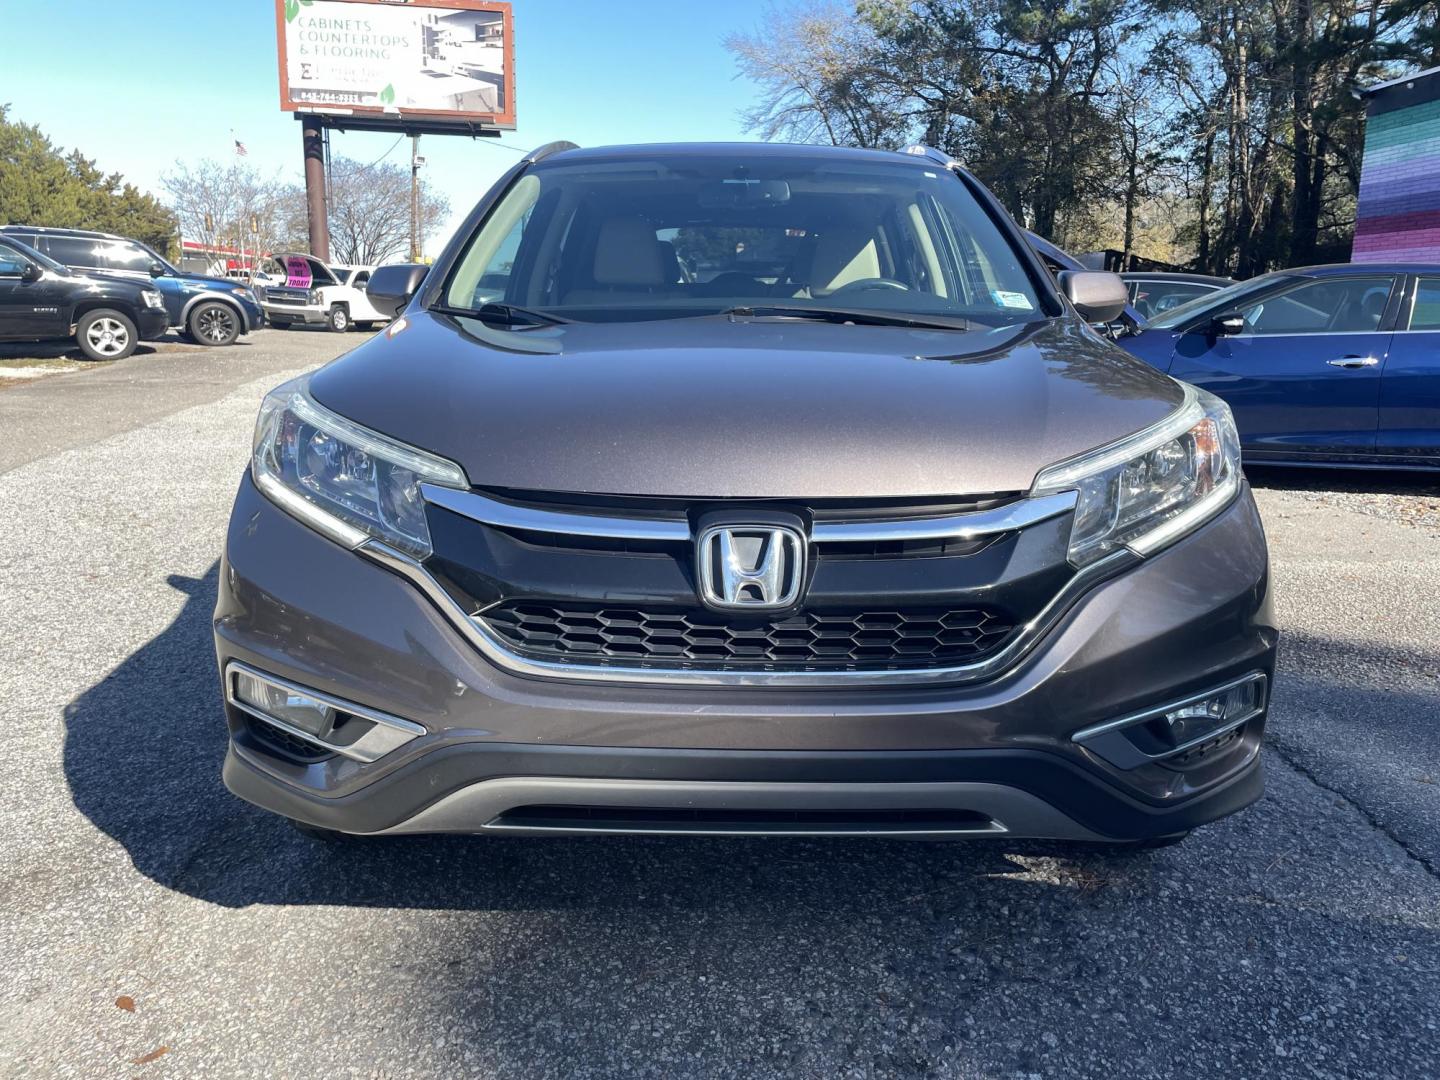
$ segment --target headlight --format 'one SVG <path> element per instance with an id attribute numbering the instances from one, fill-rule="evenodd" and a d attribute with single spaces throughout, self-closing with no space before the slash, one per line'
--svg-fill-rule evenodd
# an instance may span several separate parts
<path id="1" fill-rule="evenodd" d="M 321 299 L 319 291 L 314 289 L 310 289 L 307 294 L 308 303 L 311 305 L 317 305 L 321 303 Z"/>
<path id="2" fill-rule="evenodd" d="M 470 486 L 460 465 L 372 432 L 320 406 L 308 395 L 308 375 L 272 390 L 261 405 L 254 439 L 252 469 L 256 485 L 280 506 L 335 541 L 353 549 L 372 536 L 423 560 L 432 548 L 420 488 L 422 482 L 464 489 Z"/>
<path id="3" fill-rule="evenodd" d="M 251 289 L 247 287 L 233 287 L 230 291 L 235 295 L 249 299 L 253 299 L 253 293 Z"/>
<path id="4" fill-rule="evenodd" d="M 156 290 L 142 290 L 141 296 L 144 303 L 151 308 L 162 308 L 164 305 L 164 300 L 162 294 Z"/>
<path id="5" fill-rule="evenodd" d="M 1219 512 L 1237 492 L 1241 483 L 1239 441 L 1229 406 L 1214 396 L 1187 385 L 1185 401 L 1176 413 L 1150 428 L 1120 442 L 1041 471 L 1031 494 L 1040 495 L 1072 490 L 1078 494 L 1069 544 L 1069 560 L 1076 566 L 1084 566 L 1124 546 L 1142 555 L 1158 550 Z"/>

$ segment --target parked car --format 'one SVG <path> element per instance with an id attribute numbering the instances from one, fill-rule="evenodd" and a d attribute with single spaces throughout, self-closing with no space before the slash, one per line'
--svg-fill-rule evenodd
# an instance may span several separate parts
<path id="1" fill-rule="evenodd" d="M 399 320 L 329 366 L 278 387 L 265 399 L 228 533 L 213 628 L 231 740 L 223 773 L 230 790 L 317 833 L 739 833 L 954 837 L 1034 836 L 1165 844 L 1256 799 L 1263 789 L 1258 753 L 1276 647 L 1264 537 L 1225 404 L 1132 358 L 1086 324 L 1116 319 L 1127 296 L 1115 274 L 1075 271 L 1052 278 L 994 196 L 945 155 L 770 145 L 663 145 L 580 150 L 564 143 L 529 154 L 494 186 L 434 266 L 382 266 L 370 279 L 370 300 Z M 776 255 L 780 271 L 677 281 L 667 257 L 732 246 L 737 233 Z"/>
<path id="2" fill-rule="evenodd" d="M 1133 271 L 1120 273 L 1121 278 L 1126 282 L 1132 304 L 1144 320 L 1152 319 L 1179 305 L 1208 295 L 1235 282 L 1231 278 L 1179 272 L 1150 272 Z"/>
<path id="3" fill-rule="evenodd" d="M 345 332 L 354 327 L 369 329 L 388 318 L 371 305 L 365 291 L 374 267 L 338 264 L 328 265 L 315 257 L 301 253 L 284 253 L 271 257 L 285 273 L 261 289 L 261 303 L 273 327 L 286 330 L 296 323 L 326 324 L 332 331 Z"/>
<path id="4" fill-rule="evenodd" d="M 87 230 L 11 225 L 0 227 L 0 232 L 38 249 L 72 269 L 91 276 L 114 276 L 151 284 L 163 296 L 171 327 L 201 345 L 226 346 L 263 325 L 263 314 L 251 289 L 227 278 L 199 275 L 180 270 L 143 242 L 115 235 Z"/>
<path id="5" fill-rule="evenodd" d="M 1120 339 L 1120 345 L 1162 370 L 1224 398 L 1233 409 L 1247 459 L 1257 463 L 1367 467 L 1440 469 L 1440 266 L 1412 264 L 1341 264 L 1282 271 L 1237 284 L 1176 308 L 1151 321 L 1141 333 Z"/>
<path id="6" fill-rule="evenodd" d="M 73 338 L 86 357 L 95 360 L 114 360 L 130 355 L 139 341 L 163 337 L 169 324 L 161 294 L 149 285 L 77 274 L 42 253 L 9 236 L 0 236 L 0 341 L 40 341 Z"/>

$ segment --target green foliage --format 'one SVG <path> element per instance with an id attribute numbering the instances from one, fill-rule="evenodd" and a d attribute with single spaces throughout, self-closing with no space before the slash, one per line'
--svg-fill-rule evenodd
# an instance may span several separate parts
<path id="1" fill-rule="evenodd" d="M 1440 0 L 849 0 L 792 0 L 752 33 L 728 38 L 742 73 L 759 85 L 761 104 L 745 117 L 764 137 L 888 148 L 922 141 L 956 156 L 992 188 L 1017 220 L 1066 247 L 1108 246 L 1240 277 L 1348 253 L 1364 143 L 1364 106 L 1352 92 L 1403 70 L 1440 65 Z"/>
<path id="2" fill-rule="evenodd" d="M 52 143 L 36 126 L 8 119 L 8 106 L 0 106 L 0 223 L 95 229 L 135 238 L 173 255 L 178 252 L 177 224 L 173 215 L 160 201 L 127 183 L 119 173 L 106 174 L 76 149 L 66 153 Z"/>

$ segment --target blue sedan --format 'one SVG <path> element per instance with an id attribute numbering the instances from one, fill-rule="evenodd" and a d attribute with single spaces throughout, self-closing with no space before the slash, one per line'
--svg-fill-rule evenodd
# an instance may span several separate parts
<path id="1" fill-rule="evenodd" d="M 1165 313 L 1117 343 L 1160 369 L 1222 397 L 1232 406 L 1247 460 L 1257 463 L 1383 468 L 1440 469 L 1440 265 L 1343 264 L 1282 271 L 1233 285 Z"/>

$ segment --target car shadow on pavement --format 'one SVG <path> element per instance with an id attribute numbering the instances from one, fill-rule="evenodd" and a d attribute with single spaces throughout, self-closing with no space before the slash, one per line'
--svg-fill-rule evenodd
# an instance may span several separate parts
<path id="1" fill-rule="evenodd" d="M 1440 495 L 1440 473 L 1394 469 L 1384 470 L 1325 468 L 1303 468 L 1247 463 L 1245 467 L 1246 478 L 1255 488 L 1299 491 L 1414 496 Z"/>
<path id="2" fill-rule="evenodd" d="M 924 894 L 951 873 L 966 877 L 1014 873 L 1016 854 L 1072 856 L 1076 887 L 1091 888 L 1125 864 L 1141 865 L 1156 855 L 1117 855 L 1103 848 L 1018 841 L 951 844 L 928 842 L 609 837 L 585 838 L 428 837 L 354 838 L 332 846 L 297 834 L 283 820 L 234 798 L 222 785 L 221 768 L 227 743 L 211 635 L 217 569 L 214 565 L 201 579 L 172 575 L 167 582 L 187 597 L 172 625 L 126 658 L 109 675 L 67 706 L 64 768 L 76 806 L 94 825 L 125 847 L 138 871 L 167 887 L 221 905 L 316 903 L 452 909 L 649 906 L 662 896 L 689 906 L 722 891 L 731 901 L 745 893 L 727 870 L 742 862 L 761 877 L 798 872 L 842 908 L 863 904 L 851 883 L 841 886 L 841 879 L 861 872 L 868 880 L 861 893 L 879 886 L 893 903 Z"/>

